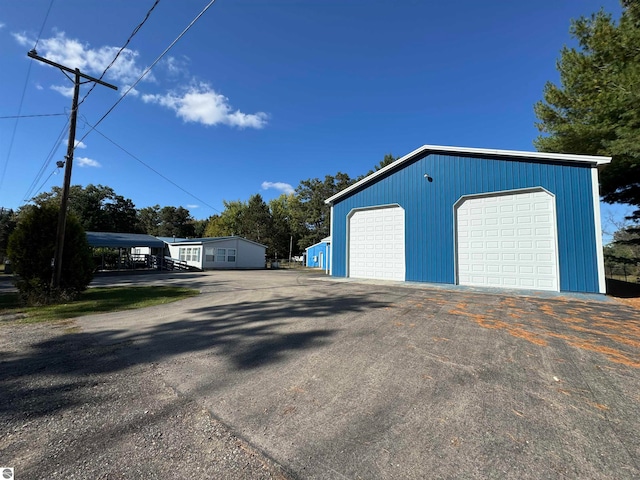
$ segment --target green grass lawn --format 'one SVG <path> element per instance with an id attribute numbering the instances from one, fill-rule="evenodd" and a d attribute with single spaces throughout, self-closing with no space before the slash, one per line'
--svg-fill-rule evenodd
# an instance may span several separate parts
<path id="1" fill-rule="evenodd" d="M 161 286 L 144 286 L 142 287 L 115 287 L 93 288 L 86 290 L 78 300 L 69 303 L 39 307 L 27 307 L 20 305 L 18 294 L 12 293 L 0 295 L 0 318 L 17 319 L 21 322 L 32 323 L 56 320 L 63 320 L 86 315 L 142 308 L 169 303 L 200 294 L 198 290 L 185 288 Z"/>

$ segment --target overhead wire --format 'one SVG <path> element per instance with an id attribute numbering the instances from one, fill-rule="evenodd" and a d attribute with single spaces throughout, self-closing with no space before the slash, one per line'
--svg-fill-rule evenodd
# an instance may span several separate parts
<path id="1" fill-rule="evenodd" d="M 14 143 L 18 125 L 20 120 L 24 99 L 31 71 L 32 66 L 32 62 L 30 62 L 28 68 L 27 73 L 21 95 L 18 110 L 17 117 L 14 123 L 10 139 L 7 153 L 2 170 L 0 174 L 0 191 L 2 191 L 2 187 L 8 166 L 12 151 Z"/>
<path id="2" fill-rule="evenodd" d="M 35 189 L 35 187 L 43 176 L 46 169 L 63 140 L 65 132 L 69 124 L 69 117 L 54 145 L 27 191 L 23 200 L 28 201 L 35 193 L 39 192 L 42 187 L 49 179 L 53 173 L 45 180 L 41 186 Z M 101 80 L 107 72 L 113 65 L 121 53 L 125 49 L 147 20 L 159 2 L 161 0 L 155 0 L 154 4 L 147 12 L 144 18 L 134 29 L 124 44 L 116 54 L 111 62 L 105 69 L 100 77 Z M 91 92 L 97 83 L 93 83 L 92 87 L 84 96 L 78 104 L 78 108 L 83 103 Z M 44 23 L 34 47 L 35 50 L 44 27 Z M 54 1 L 52 0 L 45 20 L 45 22 Z M 64 74 L 69 78 L 67 74 L 63 71 Z"/>
<path id="3" fill-rule="evenodd" d="M 189 24 L 154 61 L 150 66 L 146 68 L 137 80 L 129 87 L 106 113 L 97 121 L 93 127 L 90 126 L 90 130 L 79 140 L 82 141 L 92 132 L 94 128 L 98 126 L 119 104 L 142 80 L 151 70 L 173 47 L 192 27 L 206 12 L 215 2 L 217 0 L 211 0 L 194 19 Z"/>
<path id="4" fill-rule="evenodd" d="M 64 125 L 59 134 L 54 144 L 46 158 L 24 196 L 23 201 L 27 202 L 34 196 L 34 192 L 38 192 L 39 190 L 34 190 L 36 186 L 44 174 L 48 165 L 49 165 L 53 158 L 56 152 L 63 140 L 69 124 L 69 118 L 68 118 Z"/>
<path id="5" fill-rule="evenodd" d="M 24 118 L 31 118 L 42 117 L 63 116 L 67 114 L 65 113 L 56 113 L 54 114 L 40 114 L 20 115 L 16 115 L 0 116 L 0 119 L 5 119 Z"/>
<path id="6" fill-rule="evenodd" d="M 161 173 L 142 160 L 97 129 L 96 126 L 91 125 L 85 121 L 90 128 L 119 149 L 151 171 L 162 178 L 169 183 L 188 195 L 202 204 L 221 214 L 220 211 L 203 200 L 176 183 L 172 180 Z"/>
<path id="7" fill-rule="evenodd" d="M 160 0 L 155 0 L 155 1 L 151 8 L 149 9 L 144 18 L 134 29 L 122 47 L 118 51 L 113 59 L 100 76 L 99 79 L 101 81 L 107 72 L 114 64 L 122 52 L 129 44 L 133 38 L 138 32 L 146 22 L 155 8 L 158 4 Z M 78 104 L 78 107 L 84 102 L 91 93 L 97 84 L 94 82 L 91 87 Z"/>
<path id="8" fill-rule="evenodd" d="M 108 141 L 146 167 L 177 188 L 206 206 L 219 213 L 220 211 L 203 200 L 192 194 L 185 189 L 150 166 L 96 129 L 97 126 L 104 121 L 107 117 L 122 101 L 142 80 L 151 70 L 175 45 L 209 9 L 214 4 L 216 0 L 210 0 L 207 4 L 182 31 L 149 66 L 142 73 L 139 77 L 120 97 L 106 112 L 96 123 L 92 125 L 87 122 L 84 122 L 89 126 L 89 130 L 81 138 L 77 143 L 81 143 L 91 132 L 96 131 Z M 47 161 L 41 170 L 43 173 L 46 168 Z M 85 94 L 83 101 L 87 98 Z M 151 10 L 156 7 L 154 5 Z M 37 178 L 41 178 L 42 174 Z"/>
<path id="9" fill-rule="evenodd" d="M 27 73 L 20 99 L 18 110 L 10 139 L 6 158 L 0 176 L 0 191 L 2 190 L 2 186 L 5 178 L 14 143 L 18 125 L 20 120 L 26 91 L 30 75 L 33 62 L 29 62 Z M 36 48 L 42 35 L 54 2 L 54 0 L 51 0 L 43 21 L 37 38 L 34 45 L 34 49 Z"/>
<path id="10" fill-rule="evenodd" d="M 57 168 L 53 170 L 49 175 L 36 190 L 36 192 L 37 192 L 41 191 L 46 184 L 52 176 L 58 172 L 59 168 Z"/>
<path id="11" fill-rule="evenodd" d="M 37 46 L 41 37 L 49 15 L 53 5 L 54 1 L 55 0 L 51 0 L 44 19 L 33 49 L 37 51 Z"/>

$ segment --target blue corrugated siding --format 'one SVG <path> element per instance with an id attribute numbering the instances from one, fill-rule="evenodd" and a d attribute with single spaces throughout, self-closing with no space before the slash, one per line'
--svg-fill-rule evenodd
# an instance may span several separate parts
<path id="1" fill-rule="evenodd" d="M 307 267 L 316 268 L 322 267 L 324 269 L 330 268 L 330 261 L 331 257 L 330 252 L 330 244 L 328 244 L 323 242 L 312 246 L 306 249 L 307 254 L 306 265 Z M 320 262 L 320 252 L 322 252 L 324 264 L 321 267 Z"/>
<path id="2" fill-rule="evenodd" d="M 598 274 L 592 190 L 591 166 L 579 164 L 568 164 L 484 158 L 474 158 L 436 154 L 431 154 L 410 163 L 340 200 L 334 205 L 333 242 L 333 275 L 345 277 L 347 252 L 347 216 L 352 209 L 377 205 L 398 204 L 405 209 L 406 281 L 455 283 L 454 240 L 454 218 L 453 205 L 461 196 L 489 192 L 541 186 L 555 195 L 558 230 L 560 289 L 564 291 L 598 292 Z M 434 179 L 430 183 L 423 177 L 426 172 Z"/>

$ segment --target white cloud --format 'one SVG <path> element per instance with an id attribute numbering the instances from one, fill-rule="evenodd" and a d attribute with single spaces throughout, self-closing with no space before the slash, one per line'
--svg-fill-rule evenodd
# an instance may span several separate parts
<path id="1" fill-rule="evenodd" d="M 162 94 L 142 94 L 138 89 L 132 89 L 128 94 L 140 98 L 146 103 L 153 103 L 174 111 L 183 121 L 211 125 L 223 124 L 235 127 L 261 129 L 267 124 L 268 114 L 262 112 L 246 113 L 233 109 L 227 97 L 218 93 L 207 83 L 193 83 L 189 86 Z M 38 55 L 71 68 L 79 68 L 84 73 L 96 76 L 100 76 L 119 51 L 119 47 L 109 46 L 92 47 L 87 43 L 77 39 L 67 37 L 65 32 L 55 32 L 52 37 L 40 39 L 38 43 Z M 120 83 L 120 94 L 127 92 L 129 86 L 139 79 L 145 69 L 138 64 L 139 52 L 129 49 L 124 49 L 106 74 L 105 80 Z M 175 82 L 180 78 L 189 78 L 188 68 L 190 61 L 187 56 L 169 57 L 162 62 L 167 80 Z M 35 39 L 24 33 L 12 33 L 15 40 L 23 46 L 33 46 Z M 49 88 L 71 99 L 73 95 L 73 86 L 54 85 Z M 149 72 L 143 80 L 155 82 L 156 78 Z"/>
<path id="2" fill-rule="evenodd" d="M 101 165 L 98 161 L 85 157 L 79 157 L 75 158 L 75 162 L 76 161 L 78 166 L 81 167 L 93 167 L 97 168 L 101 167 Z"/>
<path id="3" fill-rule="evenodd" d="M 31 46 L 35 43 L 35 39 L 32 39 L 28 37 L 25 33 L 12 33 L 12 35 L 19 44 L 23 46 Z"/>
<path id="4" fill-rule="evenodd" d="M 133 88 L 131 88 L 131 85 L 123 85 L 121 89 L 119 91 L 121 95 L 124 95 L 125 93 L 130 96 L 135 97 L 139 97 L 140 93 L 137 89 Z"/>
<path id="5" fill-rule="evenodd" d="M 72 86 L 67 87 L 67 86 L 56 85 L 52 85 L 50 88 L 55 91 L 66 97 L 71 98 L 73 98 L 74 92 L 74 87 Z"/>
<path id="6" fill-rule="evenodd" d="M 196 86 L 191 86 L 183 93 L 168 92 L 164 95 L 142 95 L 142 100 L 147 103 L 154 103 L 165 107 L 176 112 L 177 116 L 187 122 L 193 122 L 208 125 L 224 124 L 241 128 L 263 128 L 267 122 L 268 115 L 262 111 L 251 115 L 238 111 L 233 111 L 226 96 L 216 93 L 208 84 L 201 84 Z"/>
<path id="7" fill-rule="evenodd" d="M 87 148 L 86 144 L 78 140 L 76 140 L 74 141 L 75 145 L 75 148 L 78 149 L 83 149 Z M 67 138 L 66 144 L 68 145 L 68 140 Z"/>
<path id="8" fill-rule="evenodd" d="M 195 209 L 199 208 L 199 205 L 195 204 L 190 204 L 186 206 L 188 210 L 189 209 Z"/>
<path id="9" fill-rule="evenodd" d="M 261 184 L 263 190 L 271 189 L 275 189 L 280 191 L 286 194 L 292 194 L 296 191 L 290 184 L 282 182 L 268 182 L 266 181 Z"/>
<path id="10" fill-rule="evenodd" d="M 78 68 L 85 73 L 100 76 L 121 48 L 113 46 L 103 46 L 93 49 L 88 43 L 84 43 L 79 40 L 66 37 L 65 32 L 57 32 L 53 37 L 41 39 L 38 43 L 38 55 L 71 68 Z M 137 51 L 125 48 L 106 74 L 105 79 L 119 82 L 132 83 L 139 78 L 144 70 L 137 62 L 139 55 Z M 23 33 L 13 33 L 15 40 L 23 46 L 30 46 L 34 45 L 34 40 Z M 150 73 L 145 76 L 145 80 L 154 80 Z"/>
<path id="11" fill-rule="evenodd" d="M 5 26 L 5 24 L 1 22 L 0 23 L 0 29 L 4 28 Z"/>
<path id="12" fill-rule="evenodd" d="M 162 62 L 162 64 L 166 69 L 169 74 L 174 77 L 184 75 L 188 75 L 188 70 L 187 66 L 189 63 L 188 57 L 184 56 L 178 58 L 171 56 Z"/>

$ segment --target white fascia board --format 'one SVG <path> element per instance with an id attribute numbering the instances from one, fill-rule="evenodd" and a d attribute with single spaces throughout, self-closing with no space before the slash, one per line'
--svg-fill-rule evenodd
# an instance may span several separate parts
<path id="1" fill-rule="evenodd" d="M 258 242 L 247 239 L 243 237 L 237 236 L 233 236 L 219 237 L 210 237 L 204 238 L 197 240 L 203 243 L 215 243 L 233 240 L 241 241 L 263 247 L 267 248 L 267 246 Z"/>
<path id="2" fill-rule="evenodd" d="M 322 239 L 318 242 L 310 246 L 305 248 L 305 250 L 308 250 L 315 247 L 320 245 L 324 243 L 331 243 L 331 236 L 330 236 Z"/>
<path id="3" fill-rule="evenodd" d="M 333 203 L 330 207 L 330 238 L 329 236 L 330 242 L 329 241 L 330 249 L 330 260 L 329 264 L 330 266 L 329 271 L 329 275 L 333 275 L 333 250 L 334 252 L 333 246 L 331 242 L 331 238 L 333 237 L 334 231 L 334 208 Z"/>
<path id="4" fill-rule="evenodd" d="M 329 204 L 367 183 L 384 174 L 388 171 L 396 168 L 403 163 L 416 157 L 426 152 L 436 153 L 450 153 L 481 155 L 540 160 L 546 160 L 558 162 L 573 162 L 600 165 L 608 164 L 612 161 L 612 157 L 569 154 L 508 150 L 488 149 L 464 147 L 429 145 L 423 145 L 423 146 L 398 159 L 394 162 L 368 176 L 325 200 L 325 204 Z"/>
<path id="5" fill-rule="evenodd" d="M 305 251 L 307 251 L 311 249 L 320 245 L 321 245 L 322 242 L 319 242 L 317 243 L 305 248 Z"/>

